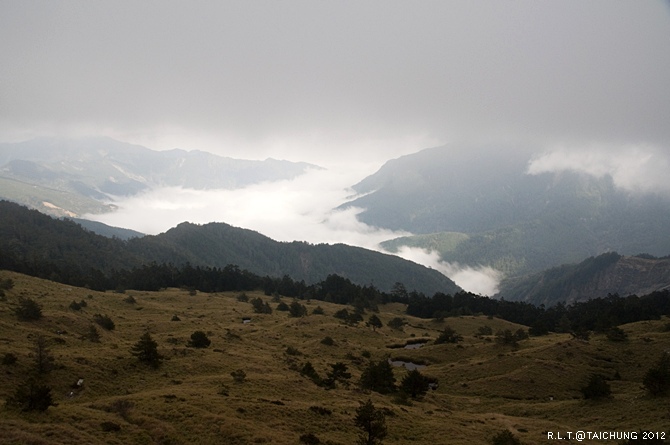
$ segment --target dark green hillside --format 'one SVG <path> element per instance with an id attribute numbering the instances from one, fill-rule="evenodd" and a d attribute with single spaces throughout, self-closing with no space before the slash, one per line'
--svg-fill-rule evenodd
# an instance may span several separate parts
<path id="1" fill-rule="evenodd" d="M 303 242 L 277 242 L 254 231 L 238 228 L 222 223 L 213 223 L 202 225 L 183 223 L 163 234 L 131 240 L 128 244 L 130 250 L 139 254 L 150 252 L 151 260 L 159 262 L 175 262 L 175 257 L 197 264 L 213 267 L 223 267 L 228 264 L 235 264 L 242 268 L 259 275 L 281 276 L 288 275 L 296 280 L 314 283 L 323 280 L 330 274 L 337 274 L 361 285 L 373 285 L 384 291 L 389 291 L 395 282 L 403 282 L 407 288 L 430 294 L 438 291 L 453 292 L 459 288 L 450 280 L 438 272 L 392 255 L 387 255 L 361 248 L 341 244 L 331 245 L 322 244 L 314 245 Z"/>
<path id="2" fill-rule="evenodd" d="M 8 268 L 36 276 L 66 279 L 67 274 L 89 275 L 92 268 L 108 274 L 114 270 L 131 269 L 150 263 L 166 263 L 221 268 L 233 264 L 260 276 L 280 277 L 287 275 L 298 281 L 303 280 L 310 284 L 325 280 L 329 275 L 337 274 L 360 285 L 373 285 L 383 291 L 389 291 L 396 282 L 403 282 L 407 288 L 428 294 L 439 292 L 454 292 L 459 289 L 451 280 L 436 271 L 394 256 L 343 245 L 310 245 L 306 243 L 279 243 L 256 232 L 218 223 L 201 226 L 184 223 L 163 234 L 130 239 L 126 242 L 97 235 L 88 231 L 71 221 L 57 220 L 33 210 L 5 201 L 0 201 L 0 261 Z M 9 263 L 20 266 L 9 267 Z"/>
<path id="3" fill-rule="evenodd" d="M 122 240 L 127 240 L 133 238 L 146 236 L 142 233 L 131 229 L 110 226 L 100 222 L 76 218 L 72 218 L 72 220 L 86 229 L 94 233 L 112 238 L 116 237 Z"/>

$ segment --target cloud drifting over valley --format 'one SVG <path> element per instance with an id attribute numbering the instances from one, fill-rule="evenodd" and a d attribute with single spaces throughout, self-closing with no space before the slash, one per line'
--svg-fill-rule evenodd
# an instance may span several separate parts
<path id="1" fill-rule="evenodd" d="M 120 208 L 113 213 L 98 215 L 87 215 L 87 217 L 114 226 L 125 227 L 149 234 L 163 232 L 185 221 L 200 224 L 216 221 L 257 231 L 278 241 L 288 241 L 299 240 L 314 243 L 343 243 L 376 249 L 379 242 L 408 234 L 370 227 L 356 220 L 356 216 L 360 209 L 351 208 L 339 211 L 333 209 L 343 202 L 350 192 L 347 188 L 357 176 L 350 171 L 340 172 L 329 170 L 313 170 L 293 180 L 263 183 L 236 190 L 197 190 L 172 187 L 161 188 L 114 202 Z"/>
<path id="2" fill-rule="evenodd" d="M 301 240 L 316 244 L 321 243 L 343 243 L 388 253 L 379 247 L 380 242 L 409 234 L 369 226 L 357 220 L 356 215 L 362 210 L 353 207 L 342 210 L 332 210 L 346 199 L 352 175 L 325 170 L 314 170 L 302 176 L 292 180 L 260 184 L 237 190 L 197 190 L 172 187 L 161 188 L 114 202 L 120 208 L 112 213 L 97 215 L 87 215 L 86 219 L 92 219 L 114 226 L 130 228 L 148 234 L 161 233 L 185 221 L 201 224 L 217 221 L 257 231 L 277 241 Z M 479 266 L 463 266 L 442 261 L 437 253 L 405 246 L 394 254 L 411 261 L 435 269 L 452 279 L 458 285 L 471 292 L 483 295 L 495 295 L 502 274 L 489 267 Z"/>

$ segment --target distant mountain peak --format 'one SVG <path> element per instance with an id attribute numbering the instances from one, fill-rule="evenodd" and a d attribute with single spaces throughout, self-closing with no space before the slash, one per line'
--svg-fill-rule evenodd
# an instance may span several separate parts
<path id="1" fill-rule="evenodd" d="M 47 201 L 73 215 L 80 215 L 83 208 L 86 213 L 98 213 L 106 209 L 105 204 L 114 200 L 114 196 L 127 196 L 158 187 L 169 186 L 197 189 L 235 189 L 258 183 L 292 179 L 303 174 L 308 170 L 321 167 L 306 163 L 273 160 L 259 161 L 234 159 L 199 150 L 186 150 L 179 148 L 163 151 L 155 151 L 142 146 L 118 141 L 103 135 L 73 139 L 58 137 L 44 137 L 17 143 L 0 143 L 0 181 L 13 181 L 11 187 L 0 188 L 0 198 L 5 198 L 49 212 L 49 208 L 35 204 L 43 201 Z M 52 196 L 54 191 L 59 196 Z"/>

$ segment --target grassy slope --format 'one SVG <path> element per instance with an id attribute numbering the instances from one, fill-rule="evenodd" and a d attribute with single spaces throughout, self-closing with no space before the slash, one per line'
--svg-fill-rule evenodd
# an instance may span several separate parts
<path id="1" fill-rule="evenodd" d="M 670 345 L 670 333 L 661 332 L 665 320 L 623 326 L 631 338 L 624 344 L 614 344 L 597 335 L 587 344 L 559 334 L 522 341 L 518 350 L 498 346 L 489 338 L 475 338 L 476 330 L 486 324 L 495 330 L 519 327 L 503 320 L 474 317 L 447 319 L 445 323 L 404 317 L 411 323 L 402 333 L 385 327 L 374 332 L 365 326 L 347 327 L 331 316 L 342 306 L 316 301 L 304 302 L 310 312 L 319 304 L 327 313 L 296 319 L 277 311 L 270 315 L 253 315 L 250 303 L 238 302 L 234 293 L 188 295 L 186 291 L 171 289 L 156 293 L 128 291 L 126 295 L 94 292 L 3 271 L 0 279 L 11 278 L 17 283 L 0 304 L 0 355 L 11 352 L 19 356 L 16 365 L 0 365 L 0 403 L 9 396 L 34 366 L 31 354 L 36 334 L 47 336 L 57 367 L 46 378 L 58 405 L 43 413 L 21 413 L 0 408 L 0 443 L 25 444 L 101 444 L 156 443 L 169 444 L 252 443 L 297 444 L 300 434 L 313 433 L 325 443 L 350 444 L 356 439 L 353 417 L 359 402 L 371 398 L 375 405 L 393 411 L 387 418 L 389 444 L 419 443 L 484 444 L 498 431 L 507 427 L 526 443 L 545 443 L 547 431 L 664 429 L 670 414 L 667 401 L 648 398 L 640 383 L 645 372 Z M 376 360 L 388 354 L 423 360 L 430 364 L 421 372 L 439 379 L 440 387 L 412 406 L 394 404 L 392 396 L 363 393 L 353 385 L 328 391 L 318 387 L 294 370 L 308 359 L 323 377 L 332 362 L 345 361 L 356 382 L 367 361 L 361 354 L 368 350 Z M 147 328 L 168 360 L 156 371 L 136 362 L 128 351 Z M 579 389 L 593 371 L 612 377 L 618 370 L 622 379 L 610 381 L 614 398 L 601 402 L 581 401 Z M 435 338 L 447 323 L 466 338 L 460 345 L 428 345 L 416 350 L 392 349 L 386 347 L 418 337 Z M 35 298 L 43 307 L 44 318 L 37 322 L 18 322 L 12 313 L 19 296 Z M 117 323 L 114 332 L 103 331 L 100 344 L 82 339 L 95 313 L 107 314 Z M 213 343 L 208 349 L 186 348 L 186 343 L 194 330 L 206 331 Z M 379 316 L 385 324 L 393 317 L 404 316 L 402 304 L 381 306 Z M 229 372 L 242 368 L 248 377 L 246 383 L 235 383 Z M 106 421 L 120 424 L 119 432 L 103 432 L 99 424 Z M 84 378 L 84 388 L 72 397 L 67 396 L 77 378 Z M 88 306 L 79 312 L 67 309 L 71 301 L 87 300 Z M 125 414 L 112 407 L 121 399 L 133 405 Z M 332 410 L 332 415 L 320 415 L 308 409 L 314 405 Z M 303 356 L 287 356 L 287 345 L 298 349 Z M 320 344 L 325 335 L 335 339 L 334 347 Z M 138 301 L 134 305 L 123 301 L 129 293 Z M 242 324 L 243 316 L 252 316 L 252 324 Z M 395 374 L 399 380 L 405 372 L 399 367 Z M 175 313 L 182 321 L 169 321 Z"/>

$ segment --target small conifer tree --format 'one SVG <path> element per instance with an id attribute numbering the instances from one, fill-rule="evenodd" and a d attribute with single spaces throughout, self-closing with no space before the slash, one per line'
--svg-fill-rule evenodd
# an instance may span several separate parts
<path id="1" fill-rule="evenodd" d="M 154 368 L 158 368 L 162 362 L 163 356 L 158 353 L 157 344 L 152 338 L 149 332 L 146 332 L 132 348 L 131 353 L 138 358 L 138 360 L 149 365 Z"/>
<path id="2" fill-rule="evenodd" d="M 382 410 L 375 408 L 370 399 L 365 403 L 361 403 L 359 407 L 356 411 L 356 415 L 354 419 L 355 424 L 361 431 L 358 441 L 358 445 L 380 445 L 387 434 L 387 429 L 385 421 L 385 416 Z"/>

